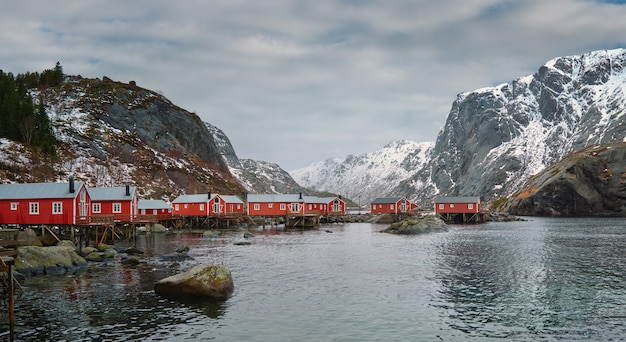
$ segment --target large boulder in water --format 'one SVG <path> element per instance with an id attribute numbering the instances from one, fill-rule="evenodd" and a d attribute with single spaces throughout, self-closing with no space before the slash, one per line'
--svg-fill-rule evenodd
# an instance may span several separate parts
<path id="1" fill-rule="evenodd" d="M 430 215 L 429 216 L 417 217 L 411 217 L 390 225 L 387 229 L 383 230 L 385 233 L 402 234 L 410 235 L 444 231 L 448 230 L 447 226 L 443 220 L 436 216 Z"/>
<path id="2" fill-rule="evenodd" d="M 225 300 L 229 298 L 235 289 L 230 270 L 226 266 L 220 265 L 198 265 L 187 271 L 161 280 L 156 283 L 154 289 L 156 293 L 165 297 L 176 299 L 183 299 L 191 297 L 196 297 L 215 300 Z"/>

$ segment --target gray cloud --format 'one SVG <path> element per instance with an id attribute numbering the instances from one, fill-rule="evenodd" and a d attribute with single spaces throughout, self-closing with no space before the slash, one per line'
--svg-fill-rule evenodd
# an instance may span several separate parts
<path id="1" fill-rule="evenodd" d="M 625 46 L 626 7 L 617 4 L 585 0 L 517 1 L 506 0 L 382 1 L 297 1 L 293 0 L 271 1 L 236 0 L 222 1 L 72 1 L 38 2 L 27 0 L 3 6 L 0 15 L 0 69 L 17 73 L 51 68 L 60 60 L 66 73 L 92 77 L 108 76 L 119 81 L 135 80 L 140 86 L 160 91 L 175 103 L 197 114 L 226 132 L 240 157 L 276 162 L 287 170 L 305 166 L 314 161 L 372 151 L 396 139 L 434 140 L 457 94 L 486 86 L 491 86 L 533 73 L 545 62 L 554 57 Z"/>

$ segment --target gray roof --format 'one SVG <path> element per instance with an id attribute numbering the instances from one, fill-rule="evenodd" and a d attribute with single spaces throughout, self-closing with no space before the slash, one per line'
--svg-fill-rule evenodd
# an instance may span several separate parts
<path id="1" fill-rule="evenodd" d="M 386 197 L 384 198 L 376 198 L 373 202 L 372 200 L 371 204 L 382 204 L 395 203 L 399 201 L 405 197 Z"/>
<path id="2" fill-rule="evenodd" d="M 218 195 L 227 203 L 236 203 L 243 204 L 243 201 L 239 198 L 237 196 L 231 195 Z"/>
<path id="3" fill-rule="evenodd" d="M 247 202 L 261 202 L 265 203 L 286 202 L 303 202 L 306 196 L 302 196 L 302 200 L 299 194 L 247 194 Z"/>
<path id="4" fill-rule="evenodd" d="M 137 204 L 138 209 L 172 209 L 171 205 L 162 200 L 155 200 L 139 199 L 138 202 L 138 206 Z"/>
<path id="5" fill-rule="evenodd" d="M 208 202 L 209 198 L 209 194 L 208 193 L 205 193 L 201 194 L 195 194 L 181 195 L 172 201 L 172 203 L 204 203 Z M 211 198 L 215 197 L 216 195 L 214 194 L 210 194 Z"/>
<path id="6" fill-rule="evenodd" d="M 73 198 L 77 196 L 79 190 L 83 185 L 83 183 L 76 181 L 74 184 L 75 193 L 69 193 L 69 182 L 61 183 L 34 183 L 12 184 L 4 184 L 0 185 L 0 199 L 44 199 L 67 198 Z"/>
<path id="7" fill-rule="evenodd" d="M 480 203 L 480 197 L 478 196 L 441 196 L 435 198 L 435 203 Z"/>
<path id="8" fill-rule="evenodd" d="M 126 196 L 126 186 L 119 187 L 97 188 L 88 188 L 87 190 L 92 201 L 120 200 L 129 200 L 133 198 L 135 193 L 136 188 L 133 186 L 129 186 L 130 194 L 129 196 Z"/>
<path id="9" fill-rule="evenodd" d="M 209 196 L 207 192 L 203 194 L 195 194 L 181 195 L 176 198 L 172 203 L 205 203 L 209 201 Z M 232 195 L 227 195 L 211 194 L 210 197 L 212 199 L 217 196 L 218 196 L 228 203 L 239 203 L 243 204 L 243 201 L 236 196 Z"/>

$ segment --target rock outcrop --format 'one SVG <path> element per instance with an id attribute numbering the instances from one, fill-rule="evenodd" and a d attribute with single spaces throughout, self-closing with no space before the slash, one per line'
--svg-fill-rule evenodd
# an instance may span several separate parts
<path id="1" fill-rule="evenodd" d="M 410 235 L 422 234 L 426 233 L 447 231 L 448 229 L 444 221 L 438 217 L 433 215 L 427 215 L 429 216 L 417 217 L 411 217 L 390 225 L 387 229 L 382 231 L 386 233 Z"/>
<path id="2" fill-rule="evenodd" d="M 190 297 L 196 297 L 214 300 L 226 300 L 231 296 L 234 290 L 234 284 L 230 270 L 226 266 L 220 265 L 198 265 L 187 271 L 161 280 L 156 283 L 154 289 L 157 294 L 166 297 L 176 299 L 186 299 Z"/>
<path id="3" fill-rule="evenodd" d="M 626 216 L 626 142 L 617 142 L 592 146 L 570 154 L 559 162 L 530 179 L 523 190 L 513 195 L 508 204 L 509 212 L 515 215 L 548 216 Z"/>
<path id="4" fill-rule="evenodd" d="M 87 264 L 86 260 L 77 253 L 76 248 L 71 242 L 63 241 L 59 245 L 47 247 L 27 246 L 18 247 L 19 253 L 15 263 L 15 270 L 25 276 L 46 275 L 56 275 L 75 272 L 84 269 Z"/>

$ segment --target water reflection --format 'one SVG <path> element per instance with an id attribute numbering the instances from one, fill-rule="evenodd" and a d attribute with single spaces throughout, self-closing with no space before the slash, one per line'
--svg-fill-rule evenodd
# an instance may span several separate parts
<path id="1" fill-rule="evenodd" d="M 478 227 L 460 228 L 455 233 L 455 237 L 440 245 L 439 266 L 436 277 L 441 285 L 440 296 L 434 305 L 445 310 L 449 326 L 471 336 L 493 337 L 538 336 L 567 336 L 572 338 L 589 337 L 615 328 L 617 317 L 626 315 L 626 298 L 623 293 L 626 276 L 626 265 L 623 257 L 624 233 L 621 229 L 606 237 L 596 231 L 591 231 L 567 224 L 561 226 L 552 221 L 538 219 L 532 223 L 510 224 L 491 224 Z"/>

